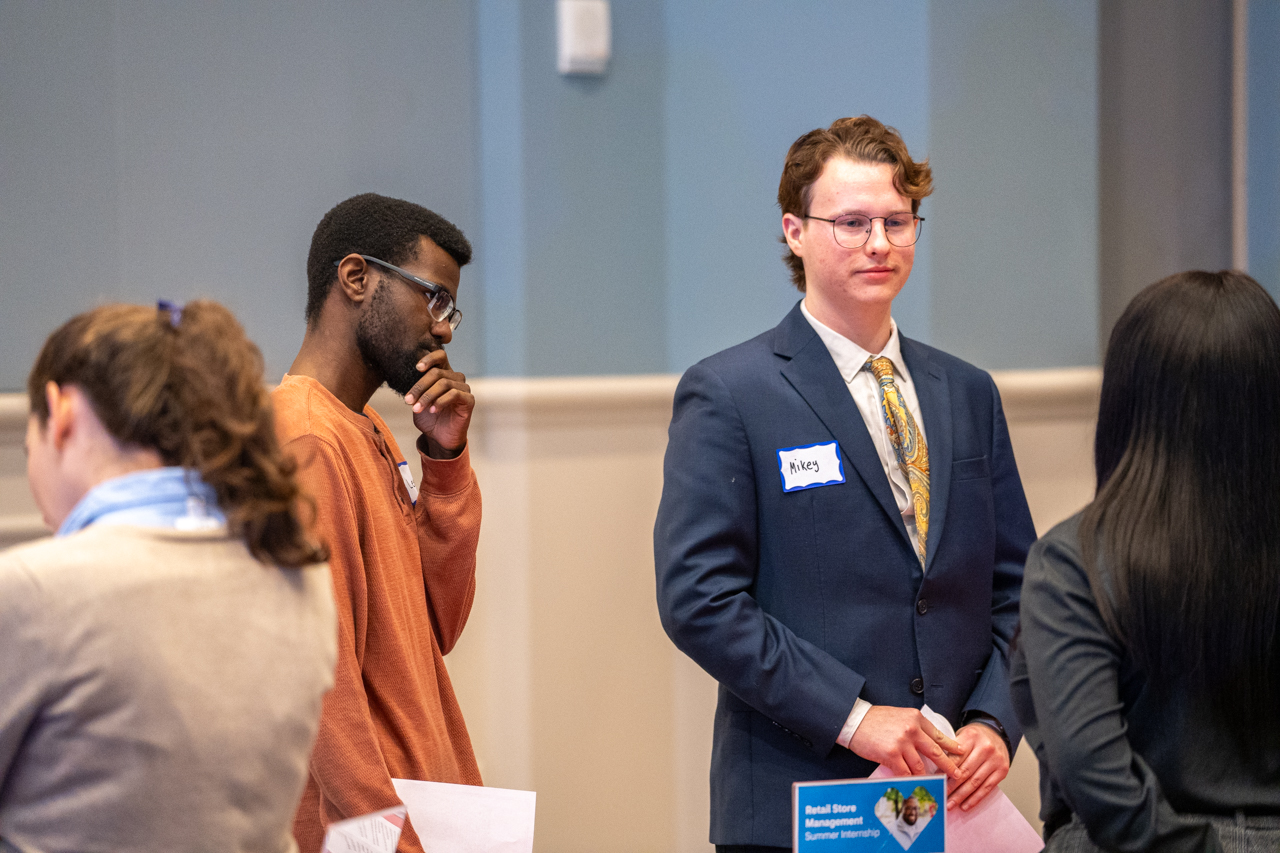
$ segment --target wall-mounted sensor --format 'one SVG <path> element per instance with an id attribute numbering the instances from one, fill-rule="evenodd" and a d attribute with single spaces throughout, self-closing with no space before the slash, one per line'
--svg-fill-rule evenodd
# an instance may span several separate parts
<path id="1" fill-rule="evenodd" d="M 558 71 L 562 74 L 604 74 L 611 54 L 611 32 L 609 0 L 557 0 Z"/>

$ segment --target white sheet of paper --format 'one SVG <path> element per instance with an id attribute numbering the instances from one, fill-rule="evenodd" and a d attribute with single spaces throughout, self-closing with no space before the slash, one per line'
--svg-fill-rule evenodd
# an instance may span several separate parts
<path id="1" fill-rule="evenodd" d="M 1043 840 L 1002 791 L 997 787 L 975 808 L 967 812 L 959 808 L 947 810 L 947 853 L 1037 853 L 1044 848 Z M 947 720 L 925 705 L 921 712 L 937 728 L 953 740 L 956 732 Z M 893 777 L 894 773 L 882 765 L 872 772 L 871 777 Z M 926 758 L 926 773 L 937 773 L 937 767 Z"/>
<path id="2" fill-rule="evenodd" d="M 532 853 L 536 794 L 530 791 L 397 779 L 392 779 L 396 791 L 408 810 L 409 818 L 425 849 L 462 853 Z"/>
<path id="3" fill-rule="evenodd" d="M 322 848 L 322 853 L 394 853 L 404 825 L 406 808 L 402 805 L 331 824 L 327 829 Z"/>

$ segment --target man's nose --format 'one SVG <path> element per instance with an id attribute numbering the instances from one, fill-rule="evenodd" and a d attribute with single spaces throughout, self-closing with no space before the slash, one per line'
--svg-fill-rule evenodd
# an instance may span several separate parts
<path id="1" fill-rule="evenodd" d="M 890 244 L 886 235 L 883 219 L 873 219 L 870 226 L 871 230 L 864 247 L 866 251 L 878 254 L 888 253 Z"/>
<path id="2" fill-rule="evenodd" d="M 431 327 L 431 334 L 439 340 L 442 345 L 450 343 L 452 338 L 453 329 L 447 320 L 435 320 Z"/>

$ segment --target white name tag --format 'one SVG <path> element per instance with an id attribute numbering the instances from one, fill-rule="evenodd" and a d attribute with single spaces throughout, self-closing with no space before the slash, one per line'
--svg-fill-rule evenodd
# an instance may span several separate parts
<path id="1" fill-rule="evenodd" d="M 846 482 L 837 443 L 833 441 L 826 443 L 778 450 L 783 491 L 787 492 Z"/>
<path id="2" fill-rule="evenodd" d="M 412 503 L 416 506 L 416 499 L 418 495 L 418 489 L 414 481 L 413 476 L 407 461 L 398 462 L 398 467 L 411 499 Z"/>

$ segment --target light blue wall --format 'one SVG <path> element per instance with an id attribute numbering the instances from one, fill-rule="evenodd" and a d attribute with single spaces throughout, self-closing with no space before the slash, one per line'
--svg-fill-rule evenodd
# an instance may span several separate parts
<path id="1" fill-rule="evenodd" d="M 285 1 L 251 7 L 225 0 L 111 0 L 65 4 L 4 0 L 0 10 L 0 388 L 20 388 L 36 348 L 55 323 L 102 300 L 213 295 L 230 304 L 265 350 L 270 375 L 283 372 L 301 339 L 305 250 L 316 221 L 335 201 L 368 189 L 420 201 L 459 223 L 477 245 L 476 262 L 463 276 L 464 321 L 450 353 L 456 366 L 472 374 L 536 375 L 672 371 L 774 325 L 796 298 L 780 259 L 776 184 L 785 150 L 799 134 L 841 116 L 868 112 L 901 129 L 914 155 L 930 157 L 937 181 L 914 273 L 894 312 L 905 331 L 992 369 L 1096 363 L 1098 313 L 1098 2 L 1013 0 L 810 0 L 798 4 L 708 0 L 612 0 L 614 58 L 603 78 L 566 78 L 555 72 L 554 3 L 549 0 L 383 0 L 362 3 Z M 1251 266 L 1274 289 L 1280 278 L 1280 137 L 1275 2 L 1254 0 L 1251 33 Z"/>
<path id="2" fill-rule="evenodd" d="M 121 203 L 115 138 L 116 122 L 113 6 L 105 3 L 88 5 L 51 16 L 48 3 L 14 1 L 0 4 L 0 364 L 0 388 L 13 391 L 25 385 L 26 374 L 47 333 L 72 314 L 101 300 L 120 297 L 124 255 L 118 219 Z"/>
<path id="3" fill-rule="evenodd" d="M 931 152 L 935 174 L 932 231 L 934 266 L 931 318 L 934 344 L 985 368 L 1034 368 L 1097 363 L 1098 272 L 1097 89 L 1098 47 L 1097 5 L 1091 2 L 1025 2 L 1021 0 L 938 0 L 931 4 Z"/>
<path id="4" fill-rule="evenodd" d="M 679 372 L 696 360 L 774 326 L 798 298 L 782 260 L 780 213 L 775 200 L 782 163 L 790 144 L 803 133 L 844 116 L 868 113 L 898 128 L 916 158 L 929 154 L 928 6 L 923 0 L 890 4 L 834 0 L 767 6 L 722 0 L 665 4 L 668 62 L 665 97 L 667 352 L 667 368 Z M 929 340 L 930 218 L 911 278 L 895 306 L 895 314 L 905 333 Z M 932 201 L 926 199 L 921 214 L 930 217 Z"/>
<path id="5" fill-rule="evenodd" d="M 491 374 L 544 375 L 660 372 L 667 366 L 661 343 L 665 316 L 663 218 L 662 86 L 664 63 L 661 5 L 645 0 L 616 0 L 611 4 L 613 53 L 607 76 L 561 76 L 556 70 L 555 4 L 503 0 L 480 0 L 478 6 L 481 185 L 483 239 L 480 251 L 486 271 L 485 371 Z"/>
<path id="6" fill-rule="evenodd" d="M 664 62 L 661 5 L 650 0 L 612 0 L 613 54 L 608 75 L 601 77 L 562 76 L 555 70 L 555 4 L 547 2 L 524 3 L 522 13 L 526 227 L 525 329 L 528 373 L 539 375 L 660 372 L 666 368 L 660 341 L 666 313 L 664 288 L 662 89 Z"/>
<path id="7" fill-rule="evenodd" d="M 735 2 L 654 3 L 649 0 L 613 0 L 613 59 L 603 77 L 564 77 L 555 72 L 554 5 L 481 0 L 478 17 L 482 221 L 481 261 L 486 271 L 485 371 L 494 374 L 638 373 L 682 370 L 697 359 L 774 325 L 797 298 L 780 258 L 776 184 L 785 150 L 798 134 L 844 115 L 868 111 L 896 124 L 919 150 L 927 144 L 927 15 L 924 1 L 893 8 L 833 2 L 759 8 L 751 15 Z M 927 338 L 928 254 L 925 248 L 899 311 L 904 326 Z M 849 42 L 858 37 L 876 45 L 850 59 Z M 901 38 L 892 45 L 876 35 L 888 30 Z"/>
<path id="8" fill-rule="evenodd" d="M 478 230 L 475 178 L 474 18 L 468 4 L 390 0 L 362 4 L 287 0 L 250 6 L 240 2 L 150 0 L 50 3 L 39 0 L 6 0 L 0 4 L 0 331 L 0 389 L 20 388 L 40 343 L 59 321 L 103 301 L 214 296 L 232 307 L 264 351 L 269 377 L 283 374 L 302 339 L 306 251 L 316 222 L 332 204 L 357 192 L 373 190 L 427 204 L 472 233 Z M 465 370 L 479 363 L 479 312 L 468 311 L 452 356 Z"/>
<path id="9" fill-rule="evenodd" d="M 989 368 L 1091 364 L 1097 358 L 1097 6 L 1093 3 L 850 3 L 840 0 L 748 6 L 731 0 L 655 4 L 613 0 L 614 60 L 603 78 L 565 78 L 554 72 L 553 4 L 482 0 L 479 14 L 480 96 L 486 311 L 485 370 L 495 374 L 637 373 L 684 369 L 698 359 L 773 326 L 797 299 L 781 260 L 777 183 L 783 157 L 796 136 L 843 116 L 869 113 L 900 129 L 914 154 L 933 159 L 938 192 L 921 207 L 927 222 L 911 280 L 894 309 L 904 333 L 941 344 Z"/>
<path id="10" fill-rule="evenodd" d="M 870 3 L 816 2 L 788 6 L 785 14 L 743 15 L 741 3 L 709 1 L 667 4 L 668 72 L 666 101 L 668 350 L 672 370 L 773 325 L 796 297 L 781 266 L 776 188 L 785 149 L 802 133 L 844 115 L 871 114 L 900 129 L 915 157 L 929 156 L 937 189 L 921 208 L 927 220 L 911 281 L 895 304 L 895 316 L 905 333 L 937 344 L 988 368 L 1095 364 L 1097 348 L 1097 9 L 1095 3 L 963 2 Z"/>
<path id="11" fill-rule="evenodd" d="M 503 375 L 526 375 L 528 362 L 525 319 L 526 215 L 526 193 L 524 175 L 521 10 L 520 0 L 479 0 L 477 11 L 477 70 L 479 177 L 481 227 L 475 261 L 482 274 L 484 370 Z"/>
<path id="12" fill-rule="evenodd" d="M 554 73 L 553 5 L 491 0 L 480 5 L 480 62 L 483 167 L 504 181 L 483 177 L 484 264 L 503 268 L 502 280 L 487 279 L 488 318 L 506 318 L 486 328 L 486 371 L 543 374 L 675 370 L 773 326 L 797 298 L 782 264 L 776 188 L 784 153 L 798 135 L 842 116 L 869 113 L 899 128 L 916 156 L 933 158 L 938 190 L 921 208 L 928 221 L 912 278 L 894 308 L 905 333 L 946 346 L 986 367 L 1083 365 L 1096 361 L 1097 275 L 1097 4 L 874 2 L 743 5 L 729 0 L 652 4 L 613 0 L 615 58 L 602 78 L 563 78 Z M 627 227 L 618 231 L 614 210 L 626 210 Z M 489 228 L 518 229 L 507 242 Z M 660 31 L 652 15 L 657 7 L 665 10 Z"/>
<path id="13" fill-rule="evenodd" d="M 1249 71 L 1248 94 L 1249 129 L 1248 146 L 1249 178 L 1248 182 L 1249 256 L 1249 272 L 1280 301 L 1280 3 L 1275 0 L 1254 0 L 1249 5 Z"/>

